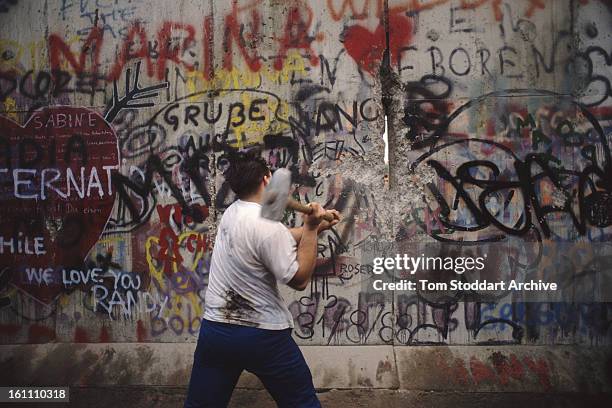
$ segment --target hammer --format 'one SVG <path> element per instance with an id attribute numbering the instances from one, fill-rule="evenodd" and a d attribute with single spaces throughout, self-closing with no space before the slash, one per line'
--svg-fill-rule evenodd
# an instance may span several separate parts
<path id="1" fill-rule="evenodd" d="M 291 209 L 305 214 L 309 214 L 313 211 L 312 207 L 301 203 L 289 197 L 289 192 L 291 185 L 291 172 L 283 167 L 275 171 L 272 176 L 270 181 L 264 190 L 262 197 L 261 217 L 278 222 L 282 219 L 285 209 Z M 326 221 L 331 222 L 335 219 L 331 213 L 326 213 L 321 217 Z"/>

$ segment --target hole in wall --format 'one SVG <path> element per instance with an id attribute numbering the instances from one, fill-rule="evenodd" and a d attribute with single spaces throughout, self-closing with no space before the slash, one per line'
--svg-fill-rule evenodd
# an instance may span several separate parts
<path id="1" fill-rule="evenodd" d="M 383 136 L 384 146 L 384 161 L 385 165 L 384 176 L 384 182 L 385 186 L 388 186 L 389 182 L 389 166 L 388 161 L 389 152 L 388 129 L 388 118 L 386 114 L 384 117 L 384 131 Z"/>
<path id="2" fill-rule="evenodd" d="M 388 155 L 389 151 L 388 134 L 388 119 L 387 115 L 385 115 L 384 120 L 384 130 L 383 139 L 385 144 L 384 157 L 384 162 L 387 167 L 388 165 Z"/>

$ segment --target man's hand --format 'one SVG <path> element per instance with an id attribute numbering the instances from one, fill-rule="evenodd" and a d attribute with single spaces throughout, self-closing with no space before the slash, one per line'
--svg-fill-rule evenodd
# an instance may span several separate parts
<path id="1" fill-rule="evenodd" d="M 336 210 L 327 210 L 326 213 L 331 214 L 334 218 L 331 222 L 324 220 L 321 221 L 318 226 L 318 231 L 319 233 L 323 231 L 327 230 L 339 223 L 341 221 L 341 217 L 340 213 Z"/>
<path id="2" fill-rule="evenodd" d="M 299 239 L 296 239 L 298 246 L 297 254 L 298 268 L 297 272 L 288 284 L 291 287 L 297 290 L 304 290 L 310 281 L 316 265 L 317 249 L 317 241 L 318 233 L 335 225 L 340 221 L 340 214 L 335 210 L 325 211 L 320 204 L 314 202 L 309 204 L 313 210 L 310 214 L 304 214 L 303 218 L 304 224 L 301 228 L 301 233 Z M 332 222 L 324 221 L 322 217 L 327 213 L 333 214 L 334 219 Z M 297 234 L 292 232 L 294 238 Z"/>
<path id="3" fill-rule="evenodd" d="M 322 218 L 325 213 L 325 211 L 321 205 L 315 202 L 313 202 L 308 205 L 312 208 L 312 212 L 309 214 L 304 214 L 304 228 L 311 230 L 318 230 L 319 226 L 323 220 Z"/>
<path id="4" fill-rule="evenodd" d="M 317 234 L 331 228 L 340 222 L 342 218 L 339 212 L 335 210 L 329 210 L 323 212 L 330 214 L 335 218 L 331 222 L 321 219 L 319 223 L 314 229 L 309 229 L 312 231 L 316 231 Z M 309 227 L 306 224 L 308 215 L 303 216 L 304 223 L 304 227 L 290 228 L 289 230 L 296 243 L 299 245 L 301 240 L 304 229 Z"/>
<path id="5" fill-rule="evenodd" d="M 310 214 L 304 216 L 304 223 L 305 227 L 312 229 L 316 229 L 318 233 L 328 229 L 339 223 L 341 219 L 340 213 L 336 210 L 326 210 L 322 208 L 320 204 L 314 202 L 309 204 L 313 210 Z M 334 219 L 330 222 L 323 219 L 324 214 L 331 214 Z"/>

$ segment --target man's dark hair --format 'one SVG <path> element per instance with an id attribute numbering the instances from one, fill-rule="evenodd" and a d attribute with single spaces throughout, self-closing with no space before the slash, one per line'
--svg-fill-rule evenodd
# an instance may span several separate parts
<path id="1" fill-rule="evenodd" d="M 231 156 L 230 161 L 230 165 L 228 169 L 225 173 L 225 177 L 234 193 L 240 198 L 246 197 L 256 192 L 263 178 L 271 173 L 269 168 L 265 160 L 254 153 L 239 153 Z"/>

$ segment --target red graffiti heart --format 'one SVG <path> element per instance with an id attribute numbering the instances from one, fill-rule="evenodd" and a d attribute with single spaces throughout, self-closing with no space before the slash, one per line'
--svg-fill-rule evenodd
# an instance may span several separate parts
<path id="1" fill-rule="evenodd" d="M 353 25 L 346 30 L 345 34 L 344 45 L 348 53 L 355 61 L 361 69 L 373 75 L 378 71 L 386 46 L 386 33 L 383 25 L 379 25 L 374 32 L 372 32 L 360 25 Z M 409 18 L 396 14 L 389 15 L 389 45 L 391 61 L 396 60 L 402 47 L 406 46 L 410 41 L 412 34 L 412 24 Z"/>
<path id="2" fill-rule="evenodd" d="M 11 275 L 12 283 L 47 304 L 63 290 L 62 278 L 73 270 L 84 271 L 84 259 L 99 238 L 112 211 L 115 195 L 110 179 L 120 163 L 116 134 L 109 124 L 97 113 L 84 108 L 68 107 L 52 107 L 35 112 L 23 127 L 6 117 L 0 116 L 0 271 Z"/>

